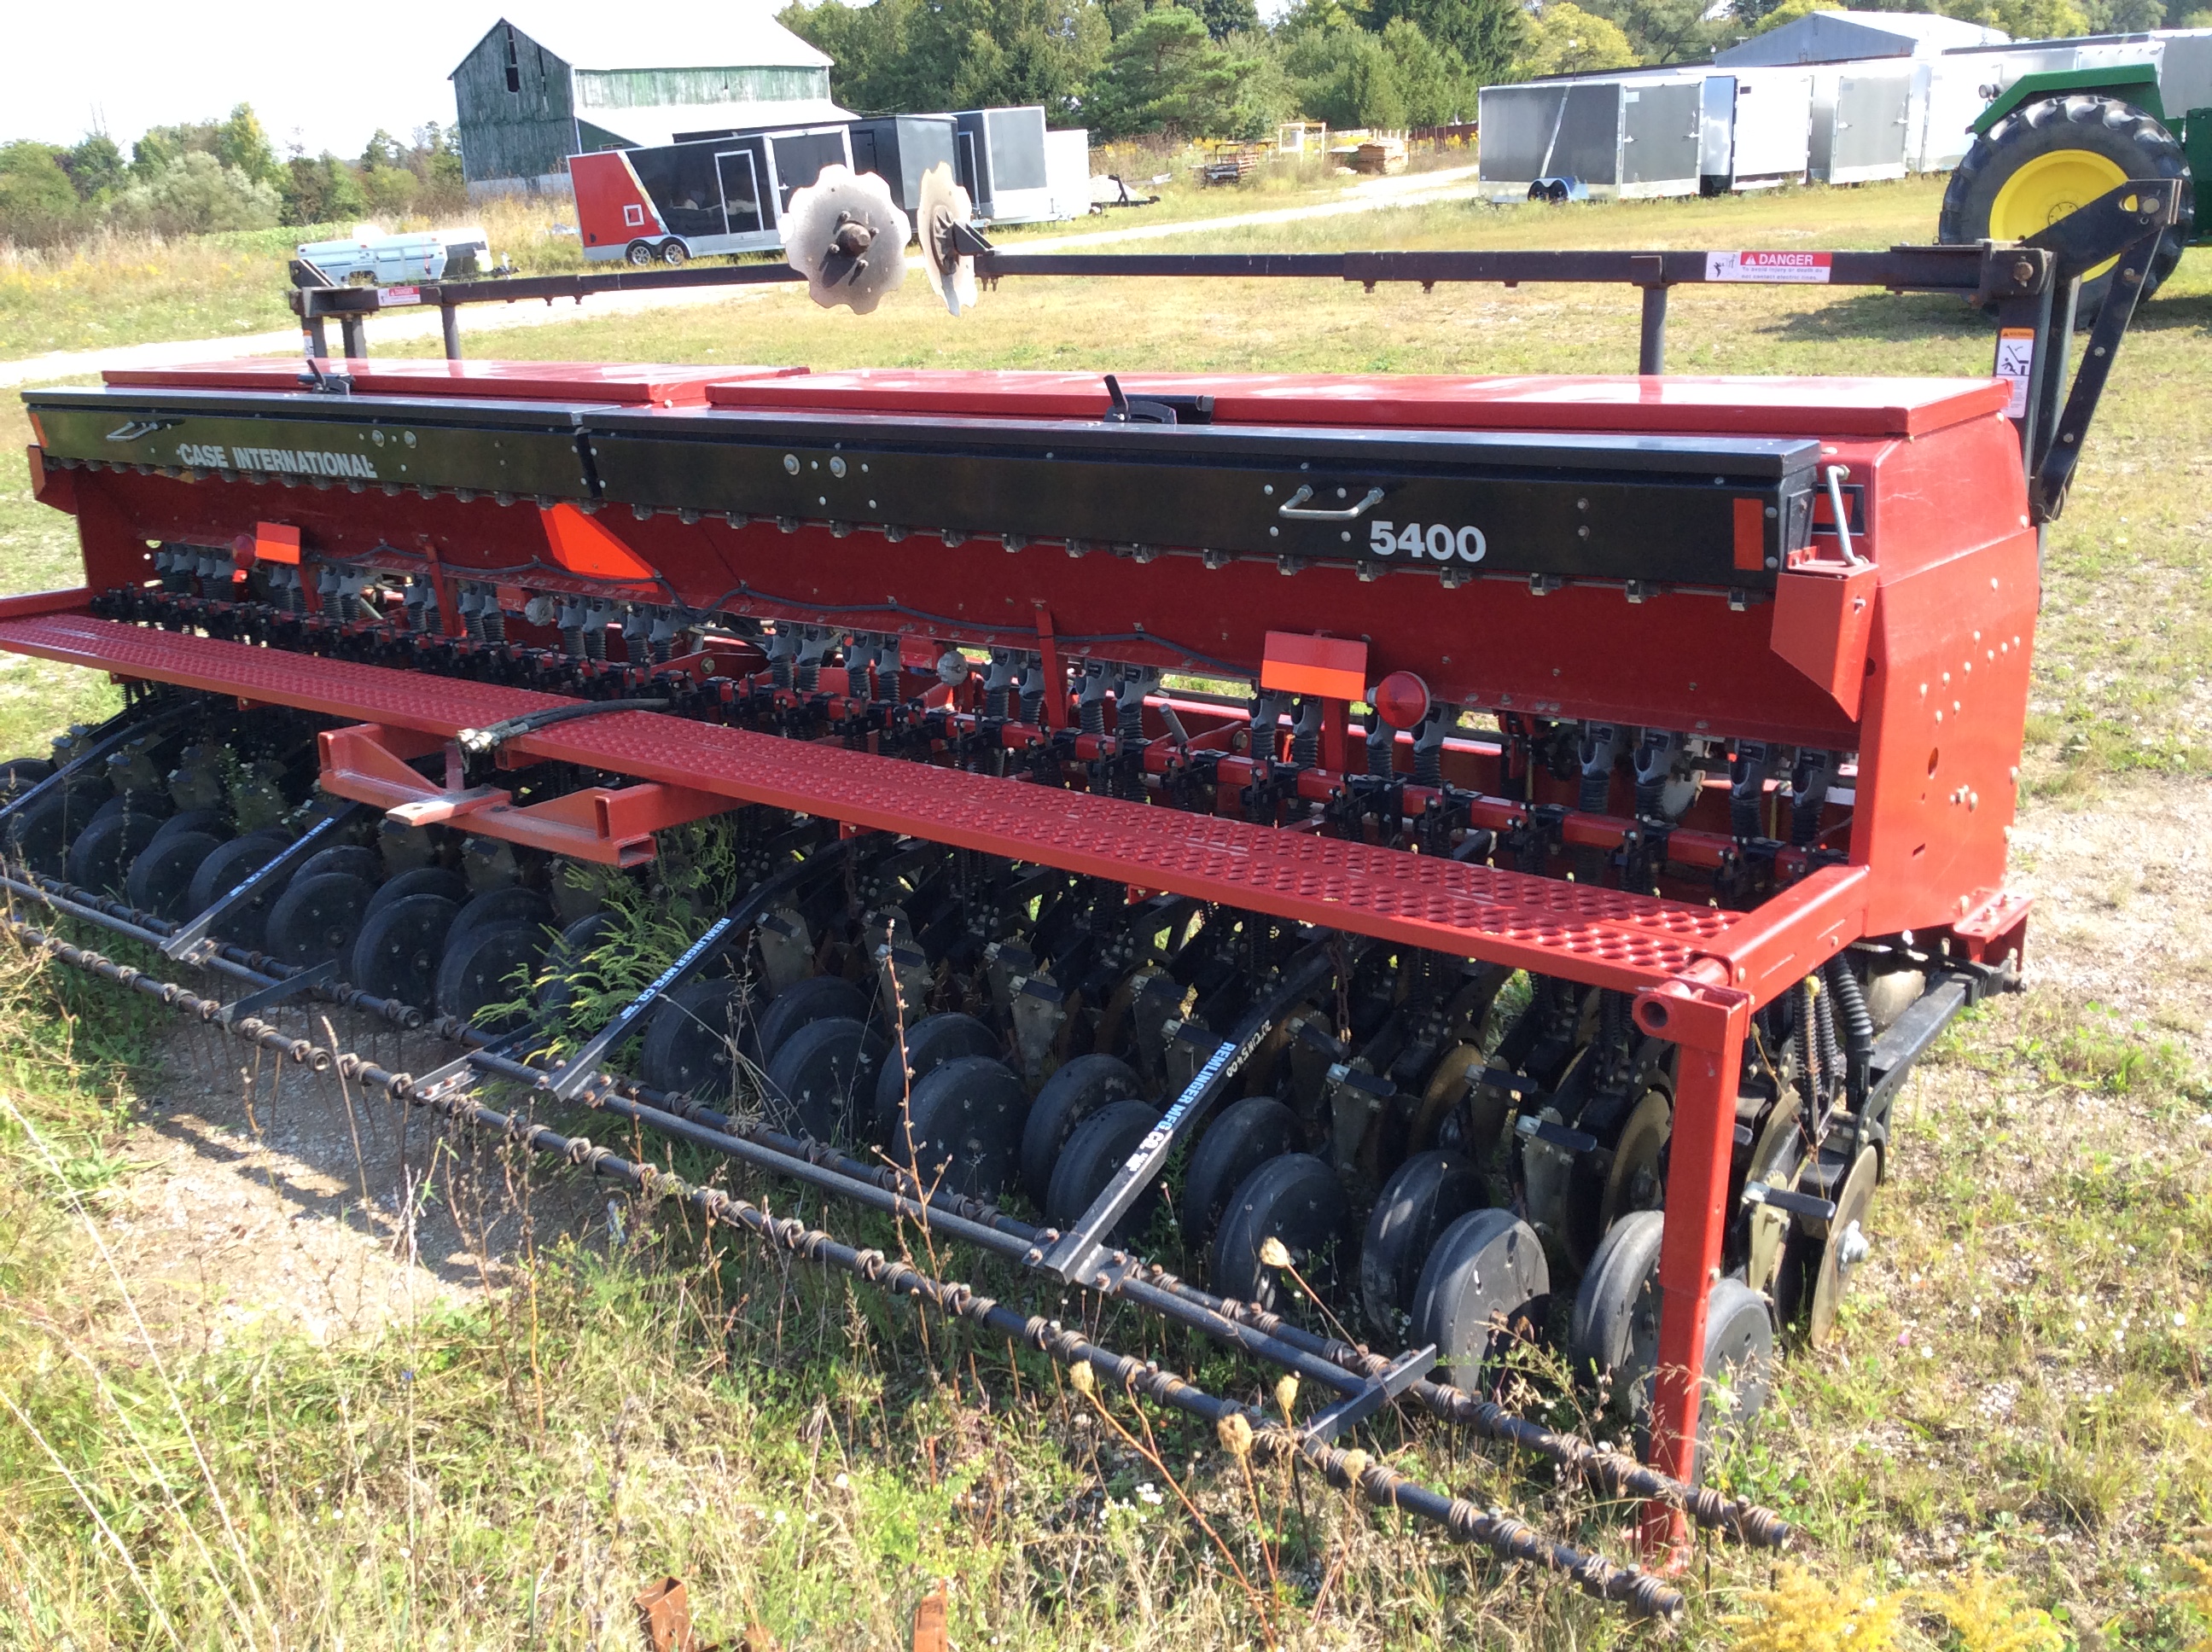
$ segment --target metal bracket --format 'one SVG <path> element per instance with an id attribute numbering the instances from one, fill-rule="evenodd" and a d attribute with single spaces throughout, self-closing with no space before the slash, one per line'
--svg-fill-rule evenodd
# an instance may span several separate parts
<path id="1" fill-rule="evenodd" d="M 314 989 L 337 978 L 338 963 L 333 959 L 302 969 L 293 975 L 246 995 L 224 1006 L 216 1017 L 224 1027 L 234 1026 L 242 1018 Z"/>
<path id="2" fill-rule="evenodd" d="M 593 1082 L 606 1055 L 635 1029 L 641 1019 L 666 993 L 692 978 L 735 938 L 757 922 L 769 908 L 805 878 L 838 863 L 848 841 L 840 838 L 755 886 L 739 899 L 659 976 L 635 996 L 601 1030 L 559 1067 L 548 1087 L 557 1100 L 572 1100 Z"/>
<path id="3" fill-rule="evenodd" d="M 471 1051 L 413 1081 L 409 1099 L 419 1102 L 432 1102 L 460 1086 L 462 1082 L 474 1075 L 485 1058 L 505 1056 L 521 1048 L 539 1030 L 533 1023 L 486 1046 Z"/>
<path id="4" fill-rule="evenodd" d="M 1063 1280 L 1078 1281 L 1095 1272 L 1100 1237 L 1122 1217 L 1164 1165 L 1177 1143 L 1194 1129 L 1226 1081 L 1247 1062 L 1279 1023 L 1337 967 L 1340 948 L 1323 942 L 1307 948 L 1285 972 L 1276 988 L 1239 1022 L 1231 1037 L 1222 1042 L 1098 1196 L 1045 1256 L 1042 1266 Z"/>
<path id="5" fill-rule="evenodd" d="M 325 817 L 187 924 L 177 930 L 161 947 L 161 954 L 170 959 L 196 963 L 217 944 L 209 938 L 211 930 L 269 879 L 298 866 L 319 845 L 359 812 L 361 805 L 349 803 L 343 808 Z"/>
<path id="6" fill-rule="evenodd" d="M 1765 1206 L 1824 1224 L 1832 1221 L 1836 1208 L 1832 1201 L 1813 1195 L 1770 1187 L 1763 1182 L 1753 1181 L 1746 1184 L 1741 1201 L 1747 1206 Z"/>
<path id="7" fill-rule="evenodd" d="M 1388 1403 L 1399 1398 L 1436 1366 L 1438 1350 L 1434 1344 L 1406 1352 L 1371 1379 L 1366 1387 L 1310 1417 L 1302 1434 L 1309 1442 L 1327 1442 L 1340 1432 L 1364 1421 Z"/>

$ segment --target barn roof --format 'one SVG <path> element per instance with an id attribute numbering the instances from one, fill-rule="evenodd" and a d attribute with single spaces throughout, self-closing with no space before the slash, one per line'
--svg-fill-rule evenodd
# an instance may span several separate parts
<path id="1" fill-rule="evenodd" d="M 502 17 L 477 45 L 508 26 L 576 69 L 586 70 L 779 67 L 828 68 L 834 61 L 781 24 L 758 0 L 696 9 L 627 8 L 568 12 L 539 26 Z"/>

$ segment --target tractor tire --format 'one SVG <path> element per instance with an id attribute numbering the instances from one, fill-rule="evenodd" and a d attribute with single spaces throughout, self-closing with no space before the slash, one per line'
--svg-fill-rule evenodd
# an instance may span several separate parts
<path id="1" fill-rule="evenodd" d="M 1978 139 L 1951 177 L 1939 220 L 1938 240 L 1948 244 L 2018 240 L 2033 234 L 2132 177 L 2182 179 L 2180 222 L 2167 230 L 2150 260 L 2141 296 L 2147 299 L 2174 269 L 2191 238 L 2194 203 L 2186 159 L 2179 144 L 2158 120 L 2130 105 L 2106 96 L 2076 95 L 2037 100 L 2016 109 Z M 2109 262 L 2082 283 L 2075 324 L 2085 328 L 2093 322 L 2112 282 L 2112 264 Z"/>

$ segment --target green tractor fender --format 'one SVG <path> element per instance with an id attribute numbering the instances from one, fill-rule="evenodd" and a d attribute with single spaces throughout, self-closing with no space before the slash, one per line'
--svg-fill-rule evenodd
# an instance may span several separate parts
<path id="1" fill-rule="evenodd" d="M 2045 98 L 2080 95 L 2103 96 L 2130 105 L 2164 124 L 2166 120 L 2154 66 L 2147 64 L 2124 66 L 2035 72 L 2022 76 L 1994 99 L 1968 129 L 1977 137 L 1985 136 L 1996 124 L 2022 106 Z"/>

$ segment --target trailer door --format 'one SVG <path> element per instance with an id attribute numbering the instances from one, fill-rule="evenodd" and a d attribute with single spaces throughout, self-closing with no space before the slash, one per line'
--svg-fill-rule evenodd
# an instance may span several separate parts
<path id="1" fill-rule="evenodd" d="M 1713 75 L 1706 76 L 1702 84 L 1700 118 L 1700 151 L 1698 167 L 1701 180 L 1721 191 L 1729 188 L 1733 179 L 1737 82 L 1735 76 Z"/>
<path id="2" fill-rule="evenodd" d="M 758 168 L 754 154 L 745 149 L 718 153 L 715 159 L 728 234 L 757 234 L 763 228 Z"/>
<path id="3" fill-rule="evenodd" d="M 849 165 L 847 131 L 842 125 L 772 135 L 769 139 L 777 193 L 779 215 L 788 210 L 794 191 L 814 185 L 823 167 L 833 164 Z"/>

